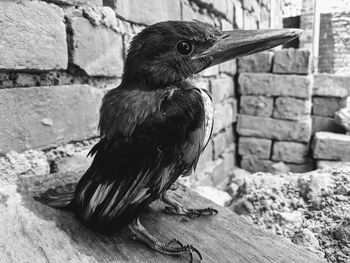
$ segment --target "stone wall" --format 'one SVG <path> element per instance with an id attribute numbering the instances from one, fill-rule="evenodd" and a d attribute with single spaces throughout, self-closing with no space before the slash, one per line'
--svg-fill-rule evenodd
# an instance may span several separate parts
<path id="1" fill-rule="evenodd" d="M 1 34 L 0 49 L 0 172 L 1 176 L 9 179 L 26 174 L 40 174 L 71 170 L 84 172 L 90 161 L 84 157 L 97 139 L 98 111 L 103 94 L 120 83 L 126 51 L 133 36 L 147 25 L 164 20 L 190 20 L 195 19 L 213 24 L 222 29 L 227 30 L 234 28 L 257 28 L 282 27 L 281 0 L 251 0 L 247 1 L 229 0 L 132 0 L 125 1 L 107 0 L 74 0 L 12 1 L 6 0 L 0 2 L 0 30 Z M 237 106 L 234 77 L 237 63 L 233 61 L 207 70 L 195 78 L 197 84 L 211 91 L 214 99 L 216 124 L 214 128 L 213 137 L 199 163 L 195 182 L 218 186 L 230 175 L 235 162 L 235 129 Z"/>
<path id="2" fill-rule="evenodd" d="M 284 172 L 288 171 L 297 172 L 312 170 L 313 166 L 312 162 L 309 158 L 309 143 L 312 132 L 311 107 L 312 81 L 310 74 L 310 53 L 306 50 L 284 49 L 273 52 L 264 52 L 240 59 L 238 63 L 239 79 L 239 113 L 237 127 L 237 131 L 239 135 L 238 144 L 238 151 L 241 167 L 252 172 L 260 171 L 271 172 Z"/>
<path id="3" fill-rule="evenodd" d="M 318 61 L 319 72 L 323 72 L 339 74 L 350 74 L 350 12 L 335 12 L 331 13 L 321 14 L 321 20 L 320 35 L 319 44 L 320 42 L 319 51 L 319 63 Z"/>

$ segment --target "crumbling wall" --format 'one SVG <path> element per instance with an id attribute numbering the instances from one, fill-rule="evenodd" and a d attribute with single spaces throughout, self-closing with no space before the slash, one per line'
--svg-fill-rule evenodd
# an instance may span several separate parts
<path id="1" fill-rule="evenodd" d="M 1 34 L 0 49 L 0 175 L 9 179 L 26 174 L 40 174 L 71 170 L 84 172 L 90 161 L 84 157 L 98 138 L 98 111 L 103 94 L 120 83 L 126 51 L 133 36 L 147 25 L 164 20 L 190 20 L 195 19 L 213 24 L 222 29 L 281 27 L 281 1 L 273 0 L 258 1 L 218 0 L 130 0 L 126 1 L 106 0 L 52 0 L 34 1 L 25 0 L 21 1 L 0 1 L 0 30 Z M 236 123 L 237 101 L 235 87 L 236 61 L 207 69 L 195 78 L 196 83 L 212 92 L 215 105 L 215 125 L 212 139 L 198 165 L 196 182 L 204 182 L 213 185 L 218 185 L 228 177 L 235 163 L 235 146 L 234 123 Z"/>

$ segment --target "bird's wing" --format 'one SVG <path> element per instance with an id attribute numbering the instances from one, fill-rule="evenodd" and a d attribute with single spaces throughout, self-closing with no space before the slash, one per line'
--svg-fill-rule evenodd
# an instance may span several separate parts
<path id="1" fill-rule="evenodd" d="M 144 207 L 159 197 L 174 180 L 196 163 L 203 146 L 205 132 L 203 128 L 204 115 L 203 101 L 199 89 L 173 90 L 170 95 L 164 96 L 159 109 L 146 117 L 144 122 L 138 122 L 130 135 L 121 133 L 111 125 L 117 133 L 102 130 L 101 134 L 110 134 L 102 138 L 100 142 L 94 146 L 91 152 L 94 156 L 94 160 L 91 166 L 80 181 L 77 187 L 75 202 L 77 210 L 81 211 L 79 215 L 84 222 L 103 231 L 103 229 L 117 229 L 129 223 L 140 211 Z"/>

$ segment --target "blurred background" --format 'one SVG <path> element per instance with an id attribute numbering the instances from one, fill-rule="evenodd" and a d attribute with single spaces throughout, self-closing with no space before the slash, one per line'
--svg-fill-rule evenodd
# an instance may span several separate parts
<path id="1" fill-rule="evenodd" d="M 322 235 L 314 229 L 325 227 L 321 223 L 305 234 L 302 225 L 301 215 L 296 212 L 300 207 L 305 209 L 311 205 L 309 193 L 319 194 L 322 187 L 332 185 L 334 192 L 349 193 L 347 186 L 349 180 L 340 177 L 330 183 L 317 173 L 296 175 L 320 168 L 346 167 L 350 165 L 350 123 L 350 108 L 348 99 L 350 87 L 350 2 L 346 0 L 322 1 L 318 0 L 74 0 L 12 1 L 2 0 L 0 6 L 0 174 L 2 181 L 9 182 L 17 178 L 54 173 L 83 173 L 91 161 L 85 157 L 98 138 L 98 111 L 103 94 L 120 83 L 125 56 L 132 37 L 148 25 L 165 20 L 198 20 L 213 24 L 223 30 L 281 28 L 301 28 L 305 32 L 300 38 L 277 48 L 210 68 L 193 78 L 196 85 L 211 92 L 214 104 L 215 125 L 212 138 L 201 158 L 196 173 L 181 181 L 191 188 L 240 214 L 248 215 L 254 223 L 263 225 L 277 234 L 292 238 L 294 243 L 312 242 L 306 245 L 325 256 L 332 262 L 349 262 L 350 248 L 337 256 L 340 244 L 320 246 L 335 248 L 329 252 L 319 249 Z M 335 236 L 331 231 L 323 237 Z M 337 189 L 344 184 L 346 189 Z"/>

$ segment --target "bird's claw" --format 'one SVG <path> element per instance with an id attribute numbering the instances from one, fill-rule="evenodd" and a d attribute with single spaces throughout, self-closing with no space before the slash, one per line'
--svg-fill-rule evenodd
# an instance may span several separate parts
<path id="1" fill-rule="evenodd" d="M 179 245 L 179 252 L 189 252 L 190 256 L 190 263 L 194 262 L 193 261 L 193 253 L 196 253 L 200 259 L 201 262 L 202 260 L 202 256 L 198 249 L 194 247 L 194 246 L 190 244 L 184 245 L 179 241 L 176 239 L 172 239 L 168 244 L 169 247 L 172 243 L 175 243 Z"/>
<path id="2" fill-rule="evenodd" d="M 208 208 L 200 209 L 187 209 L 187 215 L 191 217 L 207 216 L 211 215 L 218 214 L 218 210 L 215 209 L 211 207 L 206 207 Z"/>
<path id="3" fill-rule="evenodd" d="M 181 206 L 171 207 L 173 206 L 167 206 L 164 208 L 164 212 L 168 214 L 184 215 L 190 217 L 211 216 L 210 215 L 218 214 L 218 210 L 215 209 L 211 207 L 209 207 L 202 209 L 186 209 Z"/>

